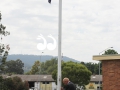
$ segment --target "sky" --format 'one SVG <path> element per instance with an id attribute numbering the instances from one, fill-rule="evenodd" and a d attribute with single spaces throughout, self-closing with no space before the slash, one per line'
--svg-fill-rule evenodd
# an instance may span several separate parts
<path id="1" fill-rule="evenodd" d="M 62 3 L 62 45 L 61 51 L 64 57 L 65 56 L 75 59 L 79 61 L 90 62 L 96 62 L 92 59 L 94 55 L 98 55 L 104 53 L 103 51 L 110 48 L 111 47 L 119 53 L 120 53 L 120 47 L 119 49 L 120 41 L 120 29 L 120 0 L 63 0 Z M 58 24 L 59 0 L 52 0 L 52 4 L 49 4 L 47 0 L 1 0 L 0 5 L 0 11 L 2 15 L 2 19 L 0 23 L 2 23 L 5 27 L 6 25 L 6 31 L 10 31 L 10 35 L 6 37 L 3 37 L 1 43 L 9 44 L 10 45 L 10 49 L 9 54 L 23 54 L 44 55 L 48 55 L 57 56 L 58 54 Z M 40 49 L 37 47 L 39 43 L 43 44 L 44 43 L 43 39 L 38 39 L 37 38 L 42 36 L 46 40 L 46 44 L 44 50 Z M 51 43 L 55 45 L 56 41 L 56 46 L 54 46 L 55 48 L 51 50 L 47 47 L 48 43 Z M 51 37 L 47 37 L 51 35 L 54 39 L 55 43 Z"/>

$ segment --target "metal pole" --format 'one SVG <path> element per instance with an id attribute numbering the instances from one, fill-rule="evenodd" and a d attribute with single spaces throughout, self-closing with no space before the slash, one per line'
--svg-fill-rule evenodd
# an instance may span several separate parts
<path id="1" fill-rule="evenodd" d="M 100 60 L 99 62 L 99 90 L 100 90 Z"/>
<path id="2" fill-rule="evenodd" d="M 41 60 L 42 53 L 43 53 L 45 52 L 41 52 L 40 58 L 40 62 Z"/>
<path id="3" fill-rule="evenodd" d="M 101 52 L 100 51 L 99 55 L 103 52 L 110 48 L 114 48 L 113 47 L 109 47 L 107 48 Z M 99 77 L 100 75 L 100 60 L 99 62 Z M 99 78 L 99 90 L 100 90 L 100 76 Z"/>
<path id="4" fill-rule="evenodd" d="M 40 73 L 41 71 L 41 59 L 43 51 L 42 53 L 41 51 L 40 60 Z"/>
<path id="5" fill-rule="evenodd" d="M 40 67 L 39 76 L 41 72 L 41 57 L 43 52 L 41 52 L 40 59 Z M 38 90 L 40 90 L 39 81 L 38 83 Z"/>
<path id="6" fill-rule="evenodd" d="M 59 0 L 59 17 L 58 28 L 59 26 L 58 30 L 59 28 L 58 35 L 58 71 L 57 82 L 58 86 L 57 84 L 57 90 L 60 90 L 61 88 L 61 39 L 62 25 L 62 0 Z"/>

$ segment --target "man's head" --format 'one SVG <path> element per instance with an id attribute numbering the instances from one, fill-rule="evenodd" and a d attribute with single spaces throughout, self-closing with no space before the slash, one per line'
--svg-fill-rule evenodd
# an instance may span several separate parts
<path id="1" fill-rule="evenodd" d="M 66 85 L 68 84 L 69 80 L 69 78 L 64 78 L 63 80 L 63 84 Z"/>

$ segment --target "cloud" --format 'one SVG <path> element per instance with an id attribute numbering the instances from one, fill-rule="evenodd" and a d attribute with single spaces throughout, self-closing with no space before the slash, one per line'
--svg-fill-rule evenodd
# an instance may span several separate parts
<path id="1" fill-rule="evenodd" d="M 113 46 L 115 50 L 119 53 L 120 52 L 119 45 L 119 41 L 120 35 L 119 37 L 120 30 L 119 32 L 120 26 L 119 27 L 120 21 L 120 15 L 119 11 L 120 7 L 119 5 L 120 1 L 119 0 L 113 1 L 115 0 L 104 1 L 106 0 L 95 1 L 97 0 L 71 0 L 73 1 L 67 0 L 63 0 L 62 3 L 62 51 L 63 55 L 76 59 L 76 60 L 88 62 L 92 61 L 93 63 L 92 56 L 97 54 L 107 48 Z M 50 34 L 58 41 L 58 8 L 59 2 L 55 0 L 52 0 L 52 4 L 47 4 L 49 3 L 45 0 L 8 0 L 10 1 L 5 0 L 0 2 L 0 10 L 2 14 L 2 19 L 1 23 L 7 27 L 5 30 L 10 31 L 11 35 L 3 39 L 2 42 L 9 43 L 11 48 L 10 53 L 11 54 L 21 54 L 19 53 L 28 54 L 35 54 L 39 55 L 41 51 L 40 52 L 37 48 L 37 44 L 40 43 L 44 43 L 42 42 L 44 41 L 35 39 L 41 34 L 46 38 L 47 42 L 52 42 L 51 38 L 46 37 Z M 58 45 L 55 50 L 51 51 L 50 51 L 46 49 L 42 51 L 44 51 L 44 55 L 51 55 L 55 56 L 58 55 Z"/>

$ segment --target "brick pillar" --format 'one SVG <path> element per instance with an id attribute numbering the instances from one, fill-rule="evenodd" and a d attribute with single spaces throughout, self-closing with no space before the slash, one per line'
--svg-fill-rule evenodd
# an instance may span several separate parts
<path id="1" fill-rule="evenodd" d="M 102 76 L 103 74 L 102 79 L 103 77 L 102 81 L 103 79 L 103 85 L 102 83 L 103 89 L 104 90 L 120 90 L 120 60 L 106 60 L 102 61 Z"/>
<path id="2" fill-rule="evenodd" d="M 116 54 L 118 55 L 99 55 L 93 56 L 93 60 L 97 60 L 102 61 L 102 87 L 103 89 L 101 90 L 120 90 L 120 54 Z"/>

